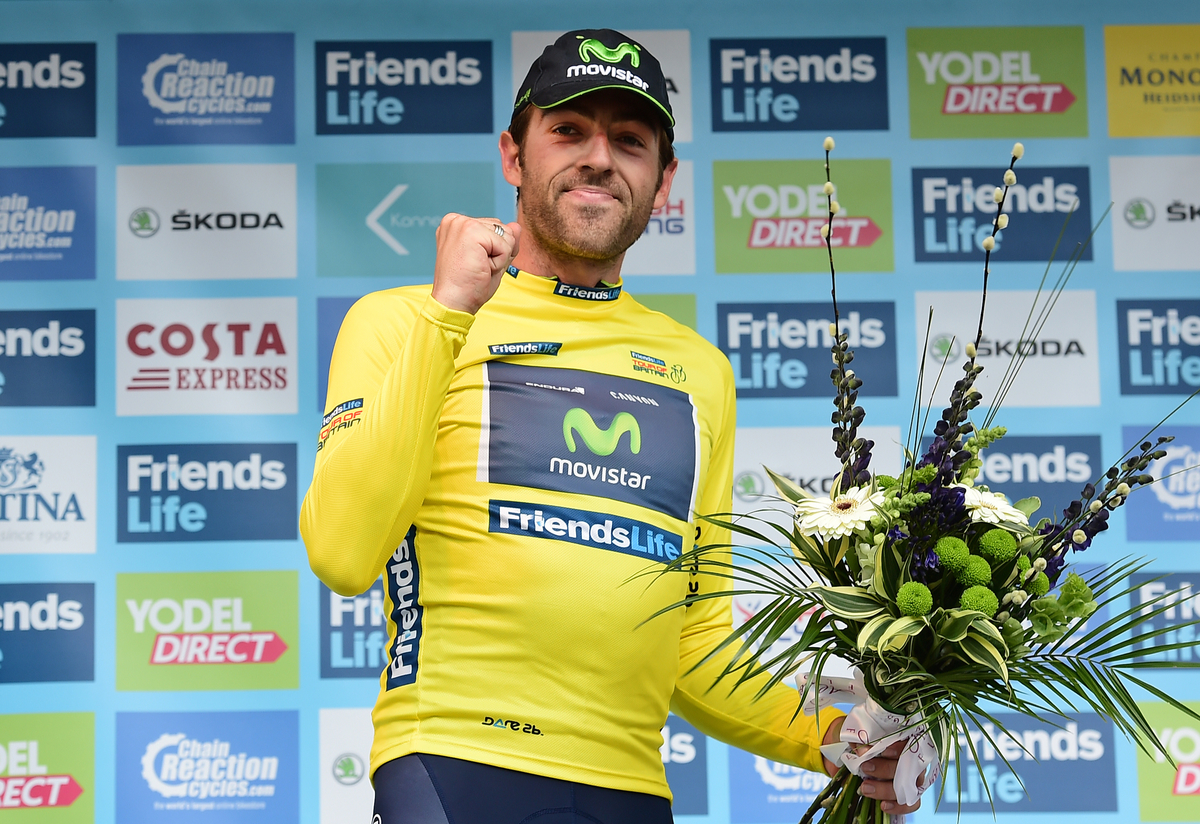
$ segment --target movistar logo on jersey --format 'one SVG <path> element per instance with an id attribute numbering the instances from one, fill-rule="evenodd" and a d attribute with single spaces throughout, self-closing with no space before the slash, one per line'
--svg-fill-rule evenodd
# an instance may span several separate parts
<path id="1" fill-rule="evenodd" d="M 592 56 L 607 63 L 618 63 L 628 55 L 630 64 L 633 68 L 638 68 L 640 64 L 640 46 L 625 41 L 615 48 L 609 48 L 597 39 L 591 38 L 585 39 L 581 36 L 577 36 L 581 41 L 579 49 L 580 58 L 584 63 L 589 63 Z"/>
<path id="2" fill-rule="evenodd" d="M 528 355 L 544 355 L 557 356 L 562 346 L 561 342 L 516 342 L 512 343 L 494 344 L 488 346 L 490 354 L 497 356 Z"/>
<path id="3" fill-rule="evenodd" d="M 666 564 L 679 556 L 682 545 L 681 536 L 643 522 L 598 512 L 516 502 L 492 500 L 489 504 L 489 532 L 525 535 L 598 548 L 630 555 Z"/>
<path id="4" fill-rule="evenodd" d="M 627 378 L 582 371 L 520 365 L 499 360 L 484 364 L 487 398 L 480 446 L 479 481 L 531 488 L 568 492 L 628 502 L 686 521 L 692 508 L 697 473 L 698 437 L 691 397 L 682 391 Z"/>
<path id="5" fill-rule="evenodd" d="M 590 301 L 614 301 L 618 299 L 621 291 L 621 287 L 596 287 L 578 286 L 559 282 L 554 289 L 555 295 Z"/>

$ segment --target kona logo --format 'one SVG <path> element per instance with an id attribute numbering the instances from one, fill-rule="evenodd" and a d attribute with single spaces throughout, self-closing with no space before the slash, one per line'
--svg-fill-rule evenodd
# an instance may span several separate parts
<path id="1" fill-rule="evenodd" d="M 623 434 L 629 433 L 629 448 L 634 455 L 641 451 L 641 436 L 640 427 L 633 415 L 627 412 L 620 412 L 615 415 L 608 429 L 600 429 L 586 410 L 577 407 L 569 410 L 563 418 L 563 434 L 565 442 L 570 452 L 574 453 L 578 450 L 574 436 L 577 432 L 591 453 L 603 457 L 611 455 L 616 449 Z"/>
<path id="2" fill-rule="evenodd" d="M 627 55 L 630 59 L 630 63 L 633 68 L 638 68 L 640 64 L 640 46 L 625 41 L 613 49 L 608 48 L 600 41 L 593 38 L 585 39 L 581 36 L 577 36 L 581 41 L 579 49 L 580 59 L 586 63 L 590 62 L 590 58 L 594 55 L 597 59 L 610 63 L 618 63 Z"/>

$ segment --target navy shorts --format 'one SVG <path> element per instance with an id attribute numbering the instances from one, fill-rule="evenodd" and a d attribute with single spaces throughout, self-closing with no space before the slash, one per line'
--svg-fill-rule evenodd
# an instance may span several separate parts
<path id="1" fill-rule="evenodd" d="M 546 824 L 672 824 L 670 801 L 660 796 L 595 787 L 442 756 L 412 753 L 384 764 L 374 774 L 375 799 L 373 824 Z"/>

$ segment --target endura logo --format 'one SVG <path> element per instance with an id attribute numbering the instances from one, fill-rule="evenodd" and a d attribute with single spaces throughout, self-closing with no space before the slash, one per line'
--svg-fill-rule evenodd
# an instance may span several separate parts
<path id="1" fill-rule="evenodd" d="M 630 65 L 634 68 L 638 68 L 640 63 L 640 47 L 635 44 L 624 42 L 615 48 L 608 48 L 600 41 L 593 38 L 585 39 L 581 36 L 577 36 L 581 41 L 579 49 L 580 59 L 587 64 L 593 55 L 600 60 L 610 63 L 618 63 L 627 55 L 630 59 Z"/>
<path id="2" fill-rule="evenodd" d="M 638 454 L 641 449 L 641 434 L 640 427 L 635 417 L 627 412 L 616 413 L 608 429 L 600 429 L 591 416 L 586 410 L 577 407 L 569 410 L 563 418 L 563 434 L 566 445 L 571 453 L 577 452 L 576 433 L 583 440 L 584 444 L 593 454 L 604 457 L 611 455 L 617 447 L 623 434 L 629 433 L 629 447 L 632 454 Z"/>

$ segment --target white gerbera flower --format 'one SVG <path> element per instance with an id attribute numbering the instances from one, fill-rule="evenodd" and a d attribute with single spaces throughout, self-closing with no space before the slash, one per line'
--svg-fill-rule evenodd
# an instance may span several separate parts
<path id="1" fill-rule="evenodd" d="M 964 486 L 965 496 L 964 503 L 973 521 L 996 524 L 1001 523 L 1011 523 L 1028 524 L 1028 518 L 1025 514 L 1008 503 L 1007 498 L 1002 494 L 983 491 L 973 487 Z"/>
<path id="2" fill-rule="evenodd" d="M 828 499 L 807 498 L 797 503 L 795 516 L 799 531 L 806 536 L 819 536 L 824 539 L 845 537 L 867 524 L 885 498 L 882 490 L 872 494 L 868 488 L 852 488 Z"/>

